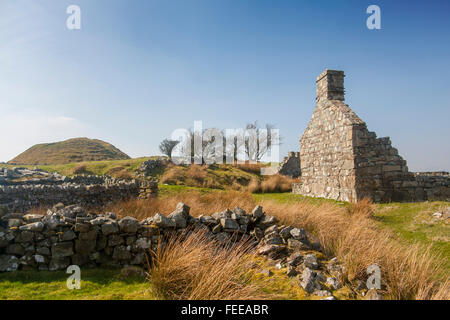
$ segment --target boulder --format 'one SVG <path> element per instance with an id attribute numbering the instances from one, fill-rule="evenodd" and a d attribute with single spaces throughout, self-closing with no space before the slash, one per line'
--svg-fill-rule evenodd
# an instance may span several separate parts
<path id="1" fill-rule="evenodd" d="M 209 225 L 213 225 L 217 223 L 217 220 L 214 218 L 210 216 L 204 215 L 206 216 L 203 215 L 199 216 L 199 221 L 204 224 Z"/>
<path id="2" fill-rule="evenodd" d="M 58 259 L 71 256 L 74 254 L 72 242 L 62 242 L 58 243 L 54 243 L 52 246 L 51 251 L 52 256 L 54 259 Z"/>
<path id="3" fill-rule="evenodd" d="M 32 223 L 20 226 L 19 229 L 19 230 L 26 231 L 30 231 L 39 232 L 43 230 L 44 228 L 44 224 L 41 222 L 36 222 Z"/>
<path id="4" fill-rule="evenodd" d="M 299 265 L 303 260 L 303 256 L 302 254 L 298 252 L 294 252 L 294 253 L 290 255 L 287 259 L 287 264 L 295 267 Z"/>
<path id="5" fill-rule="evenodd" d="M 102 225 L 103 224 L 108 221 L 110 221 L 110 219 L 106 217 L 102 216 L 100 216 L 96 218 L 89 221 L 90 224 L 94 226 Z"/>
<path id="6" fill-rule="evenodd" d="M 120 229 L 121 232 L 130 233 L 135 233 L 137 232 L 140 225 L 137 219 L 128 216 L 122 219 L 118 222 Z"/>
<path id="7" fill-rule="evenodd" d="M 19 259 L 13 255 L 0 255 L 0 272 L 7 272 L 16 271 L 19 267 Z"/>
<path id="8" fill-rule="evenodd" d="M 258 223 L 258 226 L 260 226 L 265 229 L 266 228 L 273 225 L 277 223 L 279 221 L 273 216 L 267 215 L 263 215 L 260 219 Z"/>
<path id="9" fill-rule="evenodd" d="M 8 219 L 8 223 L 7 224 L 8 228 L 15 228 L 20 227 L 23 223 L 21 219 L 17 219 L 13 218 L 14 219 Z"/>
<path id="10" fill-rule="evenodd" d="M 263 208 L 260 206 L 256 206 L 252 211 L 252 217 L 253 217 L 255 221 L 259 219 L 263 216 L 264 212 L 263 214 Z"/>
<path id="11" fill-rule="evenodd" d="M 108 246 L 115 246 L 120 245 L 125 243 L 124 238 L 121 236 L 117 234 L 113 234 L 108 237 Z"/>
<path id="12" fill-rule="evenodd" d="M 186 228 L 187 224 L 187 220 L 185 214 L 181 211 L 177 211 L 170 214 L 169 214 L 167 218 L 174 221 L 175 223 L 175 227 L 181 229 Z"/>
<path id="13" fill-rule="evenodd" d="M 49 248 L 47 247 L 37 247 L 36 249 L 36 253 L 40 255 L 44 255 L 49 256 L 51 253 Z"/>
<path id="14" fill-rule="evenodd" d="M 231 231 L 231 232 L 235 231 L 239 229 L 239 224 L 234 220 L 230 218 L 221 218 L 220 221 L 222 228 L 226 231 Z"/>
<path id="15" fill-rule="evenodd" d="M 96 241 L 94 240 L 81 240 L 77 239 L 76 241 L 75 239 L 75 249 L 76 253 L 81 254 L 87 255 L 91 253 L 95 249 L 96 245 Z"/>
<path id="16" fill-rule="evenodd" d="M 157 213 L 153 218 L 153 220 L 156 225 L 157 226 L 161 228 L 174 228 L 176 227 L 176 223 L 173 219 L 169 219 L 163 215 L 159 213 Z"/>
<path id="17" fill-rule="evenodd" d="M 291 238 L 287 240 L 288 246 L 290 248 L 294 250 L 309 250 L 309 246 L 305 243 L 298 240 L 296 240 Z"/>
<path id="18" fill-rule="evenodd" d="M 15 243 L 13 244 L 9 244 L 11 245 L 7 246 L 6 251 L 7 254 L 21 256 L 25 254 L 25 250 L 23 246 L 21 244 Z"/>
<path id="19" fill-rule="evenodd" d="M 114 248 L 113 255 L 113 259 L 118 260 L 127 260 L 131 259 L 131 255 L 130 251 L 127 250 L 127 247 L 123 246 L 118 246 Z"/>
<path id="20" fill-rule="evenodd" d="M 72 240 L 76 238 L 76 235 L 74 231 L 70 230 L 67 230 L 60 234 L 60 240 L 63 241 L 68 241 Z"/>
<path id="21" fill-rule="evenodd" d="M 53 214 L 49 215 L 46 215 L 42 220 L 47 230 L 54 230 L 58 228 L 60 226 L 64 225 L 64 221 L 61 220 L 59 215 Z"/>
<path id="22" fill-rule="evenodd" d="M 140 249 L 147 249 L 151 248 L 151 240 L 147 238 L 140 238 L 136 240 L 136 247 Z"/>
<path id="23" fill-rule="evenodd" d="M 183 214 L 186 219 L 189 215 L 190 209 L 190 207 L 185 204 L 181 202 L 179 203 L 178 203 L 174 212 L 171 213 L 179 213 Z"/>
<path id="24" fill-rule="evenodd" d="M 289 239 L 291 237 L 291 233 L 289 232 L 294 228 L 290 226 L 288 226 L 283 228 L 282 228 L 279 233 L 280 236 L 285 240 Z"/>
<path id="25" fill-rule="evenodd" d="M 338 279 L 334 277 L 328 277 L 326 281 L 326 285 L 328 285 L 331 289 L 336 290 L 340 289 L 342 286 L 342 285 Z"/>
<path id="26" fill-rule="evenodd" d="M 23 216 L 23 219 L 28 223 L 40 222 L 42 220 L 44 216 L 39 214 L 27 214 Z"/>
<path id="27" fill-rule="evenodd" d="M 84 232 L 80 232 L 78 238 L 80 240 L 85 241 L 92 240 L 96 240 L 97 236 L 97 230 L 90 230 L 92 231 Z"/>
<path id="28" fill-rule="evenodd" d="M 307 234 L 305 230 L 300 228 L 294 228 L 290 230 L 290 233 L 293 239 L 301 241 L 303 241 L 307 239 Z"/>
<path id="29" fill-rule="evenodd" d="M 33 258 L 34 259 L 36 263 L 44 263 L 48 262 L 45 260 L 47 260 L 44 256 L 37 254 L 38 255 L 34 255 Z"/>
<path id="30" fill-rule="evenodd" d="M 267 255 L 273 253 L 278 253 L 284 250 L 285 248 L 284 246 L 276 245 L 265 245 L 258 249 L 258 254 L 261 255 Z"/>
<path id="31" fill-rule="evenodd" d="M 304 257 L 304 262 L 305 267 L 312 269 L 318 269 L 318 263 L 317 258 L 315 254 L 309 254 Z"/>
<path id="32" fill-rule="evenodd" d="M 112 220 L 105 222 L 101 227 L 102 233 L 105 235 L 110 235 L 119 232 L 119 226 L 117 222 Z"/>
<path id="33" fill-rule="evenodd" d="M 317 277 L 317 273 L 312 270 L 308 268 L 305 268 L 302 274 L 301 279 L 302 279 L 300 283 L 301 287 L 308 293 L 312 293 L 317 290 L 321 290 L 322 287 L 318 281 Z"/>
<path id="34" fill-rule="evenodd" d="M 20 243 L 24 243 L 33 242 L 35 238 L 35 233 L 31 231 L 22 231 L 18 233 L 15 239 L 15 242 Z"/>

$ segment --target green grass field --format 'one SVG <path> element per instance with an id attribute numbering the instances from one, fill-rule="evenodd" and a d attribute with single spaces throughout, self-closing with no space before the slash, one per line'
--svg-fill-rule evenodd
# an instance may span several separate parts
<path id="1" fill-rule="evenodd" d="M 138 158 L 122 160 L 95 161 L 83 162 L 77 162 L 65 164 L 49 165 L 20 165 L 0 164 L 0 167 L 12 168 L 17 167 L 21 167 L 32 168 L 36 167 L 43 170 L 50 172 L 55 172 L 67 176 L 74 176 L 74 170 L 81 165 L 86 165 L 85 173 L 95 175 L 108 175 L 115 176 L 115 173 L 119 172 L 124 169 L 132 175 L 137 170 L 140 164 L 147 160 L 159 158 L 160 157 L 141 157 L 143 158 Z"/>
<path id="2" fill-rule="evenodd" d="M 96 299 L 107 300 L 112 300 L 125 299 L 129 300 L 138 299 L 152 299 L 149 283 L 142 277 L 131 277 L 123 278 L 120 273 L 120 270 L 100 269 L 87 269 L 81 271 L 81 289 L 68 290 L 66 283 L 67 279 L 70 275 L 62 271 L 53 272 L 45 271 L 23 271 L 8 273 L 0 273 L 0 299 L 4 300 L 7 299 L 15 300 L 19 299 L 32 300 L 63 300 L 67 299 L 88 300 Z"/>

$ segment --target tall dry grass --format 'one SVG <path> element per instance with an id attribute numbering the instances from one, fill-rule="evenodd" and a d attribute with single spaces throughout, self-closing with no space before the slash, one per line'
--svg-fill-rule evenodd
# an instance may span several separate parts
<path id="1" fill-rule="evenodd" d="M 250 193 L 229 190 L 229 191 L 222 191 L 211 193 L 203 193 L 196 191 L 184 192 L 169 196 L 147 199 L 132 199 L 111 204 L 104 208 L 97 209 L 98 212 L 111 211 L 116 213 L 120 216 L 132 216 L 138 219 L 143 219 L 158 213 L 162 213 L 166 214 L 171 213 L 180 201 L 191 207 L 190 215 L 197 216 L 203 214 L 210 214 L 222 211 L 228 208 L 234 208 L 238 206 L 248 211 L 252 209 L 255 205 L 254 199 Z"/>
<path id="2" fill-rule="evenodd" d="M 298 182 L 298 180 L 287 177 L 282 175 L 277 174 L 273 175 L 267 177 L 261 181 L 255 178 L 251 180 L 247 188 L 251 193 L 269 193 L 290 192 L 292 189 L 292 183 Z"/>
<path id="3" fill-rule="evenodd" d="M 191 186 L 202 187 L 204 180 L 207 175 L 207 166 L 193 165 L 186 167 L 170 164 L 160 179 L 160 183 L 163 183 L 175 185 L 182 184 Z"/>
<path id="4" fill-rule="evenodd" d="M 267 165 L 268 164 L 256 163 L 249 163 L 248 161 L 246 162 L 241 164 L 237 164 L 236 166 L 237 168 L 246 172 L 259 175 L 262 167 L 266 167 Z"/>
<path id="5" fill-rule="evenodd" d="M 394 240 L 391 233 L 380 229 L 370 217 L 373 213 L 373 206 L 368 199 L 344 209 L 338 205 L 324 204 L 317 206 L 307 203 L 282 204 L 271 201 L 262 201 L 261 204 L 265 210 L 278 217 L 282 223 L 304 228 L 314 233 L 319 239 L 326 254 L 336 256 L 346 267 L 345 274 L 346 280 L 366 279 L 366 270 L 369 265 L 376 264 L 380 266 L 382 274 L 382 281 L 386 295 L 391 299 L 450 299 L 448 276 L 443 274 L 438 262 L 442 258 L 430 252 L 430 247 L 425 248 L 417 243 L 413 245 L 399 242 Z"/>
<path id="6" fill-rule="evenodd" d="M 228 300 L 232 299 L 245 300 L 261 299 L 270 297 L 261 291 L 261 287 L 253 284 L 250 269 L 251 263 L 255 254 L 248 243 L 238 242 L 227 247 L 223 247 L 213 241 L 203 232 L 193 232 L 180 234 L 169 239 L 167 245 L 159 246 L 154 258 L 153 263 L 149 268 L 149 278 L 153 294 L 159 299 L 182 300 Z"/>
<path id="7" fill-rule="evenodd" d="M 263 200 L 259 204 L 263 206 L 265 212 L 275 216 L 284 224 L 304 228 L 318 237 L 325 252 L 329 256 L 336 256 L 345 266 L 345 278 L 350 281 L 357 279 L 366 280 L 366 270 L 369 265 L 376 264 L 381 267 L 383 285 L 386 297 L 393 299 L 450 299 L 449 276 L 442 271 L 439 265 L 442 258 L 432 253 L 430 249 L 417 244 L 411 244 L 395 240 L 391 233 L 378 227 L 371 217 L 373 213 L 373 205 L 367 200 L 345 207 L 330 203 L 324 203 L 319 205 L 306 201 L 290 203 L 282 203 L 272 200 Z M 230 190 L 226 192 L 218 192 L 202 194 L 198 192 L 184 193 L 174 196 L 148 200 L 135 200 L 116 204 L 108 209 L 123 215 L 133 215 L 140 219 L 151 216 L 157 212 L 168 213 L 174 210 L 176 204 L 180 201 L 184 202 L 190 206 L 194 216 L 201 214 L 209 214 L 238 206 L 248 211 L 252 209 L 256 203 L 250 193 L 239 192 Z"/>

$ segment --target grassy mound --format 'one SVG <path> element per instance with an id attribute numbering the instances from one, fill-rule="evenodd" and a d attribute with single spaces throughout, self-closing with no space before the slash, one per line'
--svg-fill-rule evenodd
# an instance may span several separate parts
<path id="1" fill-rule="evenodd" d="M 32 164 L 63 164 L 86 161 L 117 160 L 129 159 L 130 157 L 109 143 L 97 139 L 79 138 L 75 138 L 64 141 L 52 143 L 40 144 L 35 145 L 8 162 L 10 164 L 17 164 L 21 165 Z"/>

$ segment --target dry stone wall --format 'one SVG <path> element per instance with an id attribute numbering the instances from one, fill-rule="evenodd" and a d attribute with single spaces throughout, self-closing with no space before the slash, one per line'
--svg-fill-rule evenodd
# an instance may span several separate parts
<path id="1" fill-rule="evenodd" d="M 278 167 L 278 173 L 287 176 L 294 178 L 298 178 L 301 174 L 300 165 L 300 153 L 298 152 L 289 152 L 287 157 L 285 157 Z"/>
<path id="2" fill-rule="evenodd" d="M 140 196 L 145 198 L 157 194 L 157 183 L 154 181 L 122 180 L 113 178 L 106 176 L 75 176 L 72 178 L 62 176 L 56 173 L 50 173 L 40 170 L 33 170 L 22 168 L 17 168 L 13 170 L 0 168 L 0 177 L 4 177 L 0 183 L 0 209 L 3 208 L 9 211 L 16 211 L 25 212 L 32 208 L 41 206 L 46 207 L 50 207 L 60 202 L 77 204 L 89 207 L 92 206 L 102 206 L 110 202 L 122 200 Z"/>
<path id="3" fill-rule="evenodd" d="M 366 197 L 378 202 L 403 201 L 450 200 L 450 179 L 447 173 L 422 174 L 409 172 L 406 161 L 398 154 L 398 150 L 392 146 L 389 137 L 377 138 L 376 134 L 368 130 L 366 124 L 344 102 L 344 75 L 343 71 L 325 70 L 317 79 L 317 103 L 312 118 L 300 140 L 301 183 L 293 185 L 293 192 L 309 196 L 329 198 L 342 201 L 357 201 Z"/>
<path id="4" fill-rule="evenodd" d="M 209 215 L 191 216 L 189 207 L 180 202 L 173 212 L 166 216 L 158 213 L 139 222 L 133 217 L 119 218 L 112 212 L 98 215 L 90 214 L 77 205 L 65 206 L 59 203 L 45 215 L 16 213 L 0 214 L 0 272 L 23 270 L 64 270 L 70 265 L 76 265 L 83 268 L 103 266 L 110 267 L 145 266 L 152 261 L 152 253 L 162 246 L 174 235 L 180 241 L 191 232 L 196 231 L 202 232 L 219 246 L 234 248 L 231 244 L 238 241 L 245 241 L 255 248 L 256 253 L 272 261 L 280 269 L 285 267 L 288 277 L 300 276 L 298 284 L 307 292 L 328 299 L 334 299 L 330 291 L 342 288 L 341 280 L 344 268 L 335 258 L 327 259 L 321 251 L 320 243 L 311 240 L 311 236 L 303 229 L 279 224 L 276 218 L 265 213 L 259 205 L 250 214 L 238 207 Z M 259 270 L 264 274 L 270 270 Z"/>

